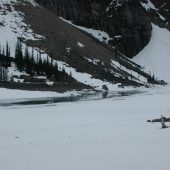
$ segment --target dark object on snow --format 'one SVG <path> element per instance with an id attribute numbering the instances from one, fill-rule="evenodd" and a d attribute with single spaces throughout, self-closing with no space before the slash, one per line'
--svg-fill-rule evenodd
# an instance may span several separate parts
<path id="1" fill-rule="evenodd" d="M 102 86 L 103 90 L 108 91 L 109 90 L 107 86 L 105 85 Z"/>
<path id="2" fill-rule="evenodd" d="M 166 124 L 165 126 L 165 121 L 163 116 L 161 114 L 161 122 L 162 128 L 167 128 Z"/>
<path id="3" fill-rule="evenodd" d="M 170 126 L 166 126 L 165 122 L 170 122 L 170 118 L 163 117 L 162 114 L 160 119 L 147 120 L 147 122 L 152 122 L 150 123 L 155 122 L 160 122 L 162 126 L 162 128 L 168 128 Z"/>
<path id="4" fill-rule="evenodd" d="M 162 122 L 161 118 L 159 119 L 147 120 L 147 122 Z M 162 116 L 164 120 L 164 122 L 170 122 L 170 118 L 167 118 Z"/>

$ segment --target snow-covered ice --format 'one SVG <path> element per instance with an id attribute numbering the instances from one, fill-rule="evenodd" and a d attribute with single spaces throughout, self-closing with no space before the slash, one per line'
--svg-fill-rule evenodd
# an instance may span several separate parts
<path id="1" fill-rule="evenodd" d="M 0 102 L 4 100 L 11 99 L 31 99 L 36 98 L 53 97 L 60 97 L 74 95 L 78 95 L 78 92 L 74 91 L 67 92 L 63 93 L 60 93 L 48 91 L 36 91 L 20 90 L 12 89 L 0 88 Z"/>
<path id="2" fill-rule="evenodd" d="M 168 170 L 170 166 L 169 146 L 170 136 L 170 128 L 162 129 L 160 123 L 147 123 L 146 120 L 160 117 L 160 114 L 170 118 L 170 86 L 158 87 L 151 89 L 143 89 L 146 93 L 141 93 L 131 96 L 118 96 L 114 98 L 82 102 L 82 101 L 70 103 L 63 103 L 29 106 L 16 106 L 0 107 L 0 169 L 5 170 L 78 170 L 163 170 Z M 145 49 L 135 57 L 135 61 L 145 66 L 147 70 L 153 70 L 154 74 L 160 78 L 170 82 L 170 78 L 169 74 L 170 70 L 169 64 L 170 44 L 170 35 L 168 31 L 153 25 L 153 29 L 151 41 Z M 25 99 L 66 96 L 79 94 L 76 92 L 71 92 L 63 94 L 52 92 L 34 92 L 18 90 L 12 90 L 0 88 L 0 102 L 10 99 L 24 101 Z M 109 90 L 120 90 L 116 85 L 112 85 L 106 82 L 94 79 L 89 74 L 81 73 L 77 73 L 75 69 L 70 67 L 65 63 L 57 61 L 60 69 L 65 68 L 66 72 L 72 73 L 73 77 L 81 82 L 96 86 L 101 89 L 104 84 L 108 85 Z M 7 18 L 6 22 L 4 22 L 5 27 L 0 28 L 0 35 L 6 35 L 6 39 L 1 40 L 4 46 L 8 38 L 13 45 L 13 51 L 16 40 L 16 35 L 11 28 L 11 24 L 15 26 L 14 22 L 11 22 L 11 18 L 14 17 L 14 21 L 18 21 L 15 15 L 19 18 L 19 14 L 14 11 L 2 17 L 1 16 L 0 20 Z M 102 41 L 105 36 L 107 42 L 109 40 L 109 36 L 103 32 L 82 28 L 86 31 L 97 36 L 95 37 Z M 18 35 L 23 30 L 17 27 Z M 77 44 L 83 47 L 81 41 Z M 28 38 L 32 36 L 33 32 L 31 30 L 31 34 Z M 0 2 L 5 2 L 5 0 L 0 0 Z M 22 16 L 18 20 L 22 21 Z M 166 124 L 170 126 L 170 122 Z"/>
<path id="3" fill-rule="evenodd" d="M 0 169 L 5 170 L 48 170 L 46 169 L 55 170 L 57 169 L 62 170 L 120 170 L 159 170 L 163 169 L 168 170 L 170 165 L 169 147 L 170 135 L 169 136 L 170 128 L 162 129 L 160 123 L 147 123 L 146 120 L 160 117 L 160 113 L 170 118 L 170 107 L 169 103 L 170 95 L 170 86 L 158 87 L 154 89 L 148 89 L 146 93 L 123 97 L 102 100 L 81 102 L 56 104 L 52 106 L 36 106 L 0 107 Z"/>

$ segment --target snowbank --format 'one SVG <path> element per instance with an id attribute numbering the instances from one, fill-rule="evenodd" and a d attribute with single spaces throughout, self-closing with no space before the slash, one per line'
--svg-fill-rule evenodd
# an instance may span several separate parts
<path id="1" fill-rule="evenodd" d="M 133 60 L 135 62 L 146 68 L 146 69 L 151 71 L 151 74 L 155 73 L 155 76 L 168 82 L 169 84 L 170 82 L 170 32 L 166 29 L 160 28 L 157 26 L 153 24 L 152 23 L 152 27 L 153 27 L 151 39 L 149 43 Z"/>
<path id="2" fill-rule="evenodd" d="M 30 99 L 36 98 L 53 97 L 60 97 L 73 95 L 77 95 L 79 93 L 74 91 L 62 93 L 53 92 L 45 91 L 44 92 L 42 91 L 33 91 L 21 90 L 17 90 L 2 88 L 0 88 L 0 100 L 13 99 L 27 99 L 32 98 Z"/>

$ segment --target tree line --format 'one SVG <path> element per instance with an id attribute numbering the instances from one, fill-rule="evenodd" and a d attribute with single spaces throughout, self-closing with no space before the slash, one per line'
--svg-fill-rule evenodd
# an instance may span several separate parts
<path id="1" fill-rule="evenodd" d="M 11 55 L 10 48 L 8 44 L 9 43 L 6 43 L 6 47 L 0 47 L 0 62 L 1 66 L 6 68 L 11 66 L 11 64 L 13 61 L 20 72 L 24 71 L 28 74 L 32 76 L 41 76 L 39 75 L 47 76 L 47 78 L 54 77 L 55 77 L 56 81 L 64 80 L 67 75 L 64 69 L 64 68 L 60 71 L 56 62 L 54 62 L 54 60 L 49 58 L 47 54 L 47 56 L 46 59 L 42 60 L 41 53 L 42 52 L 38 52 L 35 56 L 33 46 L 31 51 L 26 45 L 24 51 L 23 48 L 22 43 L 18 40 L 16 44 L 15 51 L 15 58 L 12 58 Z M 53 54 L 51 51 L 51 56 L 52 58 Z"/>

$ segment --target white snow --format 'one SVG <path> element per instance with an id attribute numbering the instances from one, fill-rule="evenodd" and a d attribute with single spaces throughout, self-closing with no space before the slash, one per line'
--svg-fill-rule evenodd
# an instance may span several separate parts
<path id="1" fill-rule="evenodd" d="M 132 70 L 130 70 L 123 66 L 119 64 L 119 62 L 112 60 L 111 59 L 112 65 L 113 67 L 117 69 L 120 69 L 126 72 L 130 75 L 129 78 L 130 79 L 134 80 L 132 79 L 136 80 L 134 81 L 141 83 L 141 82 L 145 84 L 147 84 L 147 78 L 146 78 L 141 75 L 140 75 L 136 72 Z M 117 73 L 117 76 L 120 77 L 121 75 Z M 133 75 L 133 78 L 132 77 Z"/>
<path id="2" fill-rule="evenodd" d="M 159 16 L 162 20 L 166 20 L 163 16 L 159 14 L 158 10 L 150 0 L 147 0 L 147 3 L 140 2 L 141 4 L 147 11 L 151 9 L 156 11 Z"/>
<path id="3" fill-rule="evenodd" d="M 94 78 L 93 76 L 87 73 L 83 73 L 76 71 L 76 69 L 71 67 L 67 64 L 64 62 L 60 61 L 56 61 L 58 65 L 60 70 L 62 70 L 62 68 L 64 68 L 66 72 L 66 73 L 70 75 L 71 72 L 72 77 L 77 80 L 77 81 L 87 85 L 89 85 L 95 89 L 98 90 L 103 90 L 103 86 L 105 85 L 107 86 L 109 91 L 122 91 L 122 88 L 119 87 L 120 84 L 119 83 L 115 84 L 113 84 L 109 82 Z M 95 60 L 94 58 L 94 60 L 86 59 L 87 60 L 90 62 L 91 62 L 96 65 L 99 60 Z M 124 88 L 125 91 L 125 89 L 127 90 L 131 90 L 134 88 L 131 86 Z M 144 81 L 144 78 L 143 80 L 141 76 L 141 80 Z"/>
<path id="4" fill-rule="evenodd" d="M 170 134 L 169 136 L 170 128 L 162 129 L 160 123 L 147 123 L 146 120 L 150 119 L 159 118 L 162 113 L 165 117 L 170 117 L 170 107 L 169 103 L 170 95 L 170 87 L 162 87 L 162 88 L 150 90 L 146 93 L 128 97 L 118 97 L 110 99 L 91 101 L 72 103 L 64 103 L 51 106 L 43 106 L 1 107 L 0 110 L 0 169 L 5 170 L 67 170 L 163 170 L 168 170 L 170 166 L 169 148 Z"/>
<path id="5" fill-rule="evenodd" d="M 127 0 L 112 0 L 106 10 L 106 12 L 107 12 L 114 7 L 115 9 L 122 6 L 123 3 L 124 5 L 124 3 L 129 1 Z"/>
<path id="6" fill-rule="evenodd" d="M 20 77 L 22 75 L 29 75 L 27 73 L 23 71 L 24 72 L 20 72 L 17 68 L 14 63 L 11 63 L 11 67 L 8 67 L 7 72 L 8 70 L 7 76 L 8 74 L 8 79 L 10 79 L 14 76 Z M 17 82 L 16 80 L 15 82 Z M 15 81 L 15 78 L 14 79 Z"/>
<path id="7" fill-rule="evenodd" d="M 65 22 L 66 22 L 78 28 L 79 29 L 84 31 L 90 34 L 100 41 L 102 42 L 106 42 L 107 43 L 111 40 L 114 38 L 110 38 L 108 34 L 108 33 L 105 32 L 100 30 L 96 30 L 91 28 L 88 28 L 76 25 L 72 23 L 72 21 L 67 20 L 61 17 L 58 17 Z"/>
<path id="8" fill-rule="evenodd" d="M 133 59 L 134 61 L 142 66 L 144 66 L 146 70 L 151 70 L 151 74 L 153 74 L 153 73 L 160 79 L 162 79 L 170 83 L 170 56 L 170 32 L 166 29 L 160 28 L 157 26 L 153 24 L 152 23 L 152 27 L 153 27 L 151 39 L 148 45 Z"/>
<path id="9" fill-rule="evenodd" d="M 85 47 L 84 44 L 83 44 L 79 42 L 78 41 L 77 45 L 82 48 Z"/>
<path id="10" fill-rule="evenodd" d="M 150 9 L 157 10 L 153 3 L 149 0 L 147 0 L 147 3 L 140 2 L 145 9 L 148 10 Z"/>
<path id="11" fill-rule="evenodd" d="M 27 99 L 39 98 L 50 97 L 60 97 L 74 95 L 78 95 L 78 92 L 73 91 L 62 93 L 53 92 L 45 91 L 32 91 L 22 90 L 8 89 L 4 88 L 0 88 L 0 102 L 4 101 L 2 100 L 13 99 L 22 99 L 20 100 Z"/>
<path id="12" fill-rule="evenodd" d="M 34 34 L 33 30 L 29 28 L 30 27 L 23 22 L 24 16 L 25 15 L 20 12 L 15 10 L 13 6 L 14 3 L 18 3 L 18 1 L 16 0 L 0 0 L 0 23 L 2 23 L 2 25 L 0 25 L 0 42 L 1 48 L 4 47 L 5 49 L 7 41 L 8 43 L 11 51 L 11 55 L 14 56 L 16 43 L 18 37 L 23 38 L 27 40 L 29 39 L 32 40 L 36 40 L 43 39 L 44 37 L 40 35 Z M 35 5 L 34 1 L 30 0 L 28 1 Z M 9 8 L 11 9 L 8 9 Z"/>

